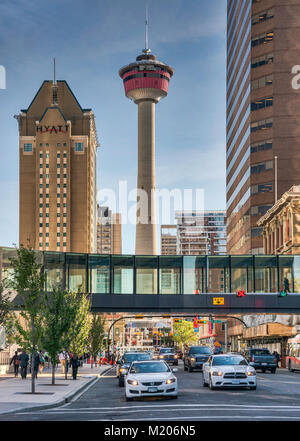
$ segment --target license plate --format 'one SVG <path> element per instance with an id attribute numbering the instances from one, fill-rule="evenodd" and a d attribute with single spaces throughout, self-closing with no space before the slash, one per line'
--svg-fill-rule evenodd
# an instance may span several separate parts
<path id="1" fill-rule="evenodd" d="M 266 363 L 262 363 L 263 366 L 266 366 L 268 364 Z"/>
<path id="2" fill-rule="evenodd" d="M 151 393 L 157 392 L 158 388 L 156 387 L 148 387 L 148 392 Z"/>
<path id="3" fill-rule="evenodd" d="M 233 379 L 232 382 L 232 384 L 240 384 L 240 381 L 236 379 Z"/>

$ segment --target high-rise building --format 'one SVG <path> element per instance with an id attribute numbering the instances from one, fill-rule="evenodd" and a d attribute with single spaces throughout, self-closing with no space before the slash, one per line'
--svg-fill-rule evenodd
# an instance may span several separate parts
<path id="1" fill-rule="evenodd" d="M 44 81 L 28 108 L 22 110 L 17 117 L 19 125 L 19 175 L 20 187 L 19 216 L 19 242 L 25 246 L 29 245 L 36 250 L 63 251 L 87 253 L 96 251 L 96 163 L 98 142 L 93 111 L 89 109 L 83 109 L 77 100 L 66 81 Z"/>
<path id="2" fill-rule="evenodd" d="M 156 216 L 155 185 L 155 105 L 163 98 L 167 96 L 170 78 L 172 77 L 174 70 L 169 66 L 157 60 L 148 47 L 147 25 L 145 47 L 141 55 L 137 56 L 136 61 L 120 69 L 119 74 L 123 81 L 126 96 L 137 104 L 138 108 L 138 169 L 137 190 L 144 193 L 137 196 L 138 204 L 136 230 L 136 235 L 135 254 L 140 255 L 157 255 Z"/>
<path id="3" fill-rule="evenodd" d="M 300 58 L 300 3 L 293 0 L 278 2 L 274 0 L 228 0 L 227 23 L 227 200 L 227 250 L 229 254 L 263 253 L 262 227 L 256 225 L 258 220 L 274 203 L 281 195 L 295 184 L 300 184 L 300 103 L 297 79 L 293 73 L 298 73 L 296 64 Z"/>
<path id="4" fill-rule="evenodd" d="M 177 253 L 177 226 L 175 225 L 161 225 L 161 255 L 176 255 Z"/>
<path id="5" fill-rule="evenodd" d="M 175 211 L 175 219 L 177 223 L 177 254 L 182 255 L 226 255 L 226 211 Z"/>
<path id="6" fill-rule="evenodd" d="M 98 206 L 97 219 L 97 253 L 102 254 L 122 254 L 122 235 L 121 214 L 117 213 L 113 213 L 108 207 Z"/>

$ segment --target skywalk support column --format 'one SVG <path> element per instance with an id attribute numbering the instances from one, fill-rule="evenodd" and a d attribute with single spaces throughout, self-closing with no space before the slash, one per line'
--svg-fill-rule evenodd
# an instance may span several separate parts
<path id="1" fill-rule="evenodd" d="M 142 198 L 138 199 L 139 209 L 137 213 L 136 238 L 136 245 L 135 254 L 157 255 L 157 249 L 156 209 L 155 190 L 155 105 L 155 101 L 150 99 L 137 101 L 138 109 L 138 171 L 137 188 L 146 192 L 147 196 L 147 201 Z"/>

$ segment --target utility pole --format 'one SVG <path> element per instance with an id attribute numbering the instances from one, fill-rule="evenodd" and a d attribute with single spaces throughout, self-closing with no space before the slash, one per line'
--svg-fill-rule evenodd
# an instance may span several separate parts
<path id="1" fill-rule="evenodd" d="M 228 325 L 227 321 L 228 320 L 224 321 L 225 327 L 225 353 L 227 353 L 228 349 Z"/>

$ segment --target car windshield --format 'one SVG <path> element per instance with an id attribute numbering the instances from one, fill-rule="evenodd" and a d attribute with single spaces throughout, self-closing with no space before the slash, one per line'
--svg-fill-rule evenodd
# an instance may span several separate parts
<path id="1" fill-rule="evenodd" d="M 189 353 L 192 354 L 198 354 L 211 355 L 212 353 L 211 349 L 207 347 L 191 347 Z"/>
<path id="2" fill-rule="evenodd" d="M 251 354 L 254 355 L 271 355 L 269 351 L 270 350 L 264 349 L 254 349 L 256 350 L 251 350 Z"/>
<path id="3" fill-rule="evenodd" d="M 163 348 L 165 349 L 161 349 L 160 352 L 161 353 L 171 353 L 175 352 L 174 349 L 168 348 Z"/>
<path id="4" fill-rule="evenodd" d="M 139 360 L 149 360 L 151 359 L 150 354 L 144 353 L 134 353 L 130 354 L 125 354 L 123 357 L 123 362 L 126 363 L 131 363 L 132 361 Z"/>
<path id="5" fill-rule="evenodd" d="M 248 364 L 244 357 L 240 356 L 216 356 L 218 357 L 214 357 L 212 363 L 213 366 L 232 365 L 248 365 Z"/>
<path id="6" fill-rule="evenodd" d="M 161 373 L 170 372 L 170 368 L 164 363 L 155 362 L 151 363 L 144 363 L 140 362 L 142 363 L 134 363 L 130 369 L 130 373 L 134 373 L 138 374 L 145 373 Z"/>

